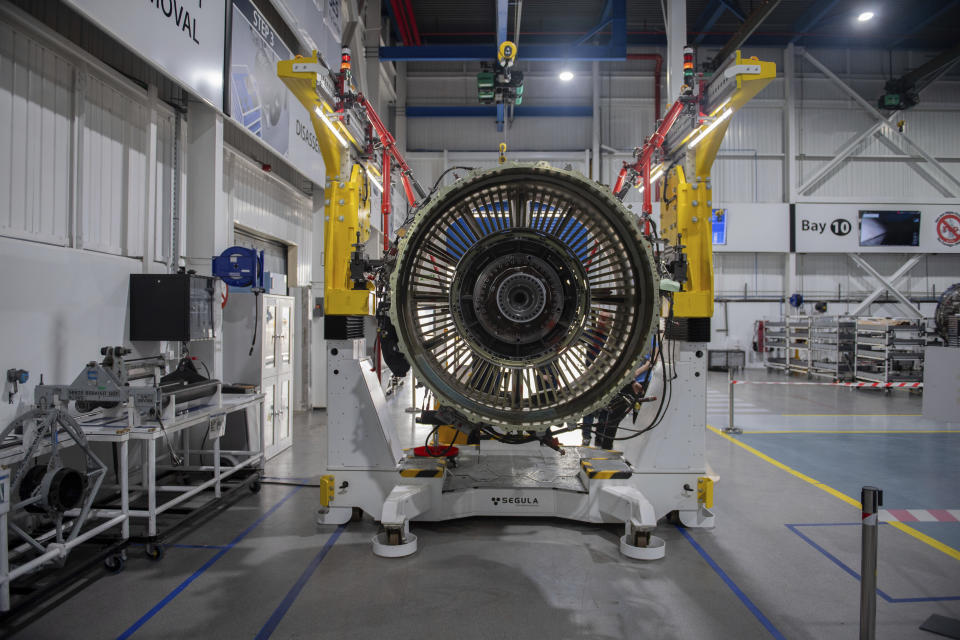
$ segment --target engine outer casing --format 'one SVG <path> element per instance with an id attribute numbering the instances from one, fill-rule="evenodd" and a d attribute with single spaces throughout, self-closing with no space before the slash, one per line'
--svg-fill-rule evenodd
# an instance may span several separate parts
<path id="1" fill-rule="evenodd" d="M 508 163 L 494 169 L 474 171 L 458 182 L 439 191 L 417 214 L 400 242 L 396 264 L 390 279 L 391 304 L 390 316 L 398 335 L 400 349 L 406 356 L 419 380 L 432 391 L 441 406 L 450 407 L 472 422 L 500 427 L 509 430 L 527 430 L 540 431 L 548 427 L 575 421 L 607 405 L 623 386 L 632 380 L 634 371 L 650 348 L 651 336 L 656 329 L 659 318 L 659 280 L 650 243 L 642 234 L 637 217 L 615 198 L 607 187 L 591 181 L 579 173 L 550 167 L 545 163 Z M 403 293 L 398 289 L 405 285 L 410 276 L 404 272 L 412 253 L 418 250 L 417 243 L 426 232 L 426 226 L 453 202 L 486 184 L 491 184 L 491 177 L 499 175 L 514 180 L 523 175 L 570 186 L 604 213 L 617 229 L 623 243 L 633 243 L 639 264 L 634 265 L 643 279 L 632 344 L 636 346 L 632 355 L 624 355 L 618 375 L 591 389 L 588 398 L 580 399 L 581 407 L 575 411 L 562 410 L 530 412 L 502 410 L 488 411 L 456 400 L 441 372 L 430 366 L 427 358 L 410 344 L 411 337 L 405 329 L 402 306 Z"/>

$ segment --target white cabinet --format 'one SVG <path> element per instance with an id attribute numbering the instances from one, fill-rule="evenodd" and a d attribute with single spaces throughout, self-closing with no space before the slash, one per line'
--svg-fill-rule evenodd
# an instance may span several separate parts
<path id="1" fill-rule="evenodd" d="M 292 445 L 292 401 L 294 358 L 293 344 L 294 326 L 294 301 L 292 297 L 269 294 L 254 295 L 246 292 L 237 292 L 229 296 L 223 311 L 223 345 L 224 378 L 227 383 L 249 384 L 258 387 L 265 395 L 266 424 L 263 431 L 265 457 L 270 458 Z"/>

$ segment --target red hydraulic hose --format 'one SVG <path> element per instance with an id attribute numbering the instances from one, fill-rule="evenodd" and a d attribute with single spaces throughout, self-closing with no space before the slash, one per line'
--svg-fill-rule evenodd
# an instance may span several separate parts
<path id="1" fill-rule="evenodd" d="M 667 114 L 654 132 L 644 144 L 637 160 L 632 165 L 625 162 L 619 174 L 613 190 L 614 195 L 621 198 L 624 191 L 634 184 L 637 174 L 642 176 L 644 187 L 643 213 L 649 216 L 652 212 L 649 181 L 650 165 L 653 155 L 662 145 L 667 134 L 684 108 L 685 103 L 679 99 L 673 103 Z"/>
<path id="2" fill-rule="evenodd" d="M 417 202 L 414 190 L 415 188 L 420 198 L 426 197 L 426 193 L 416 180 L 412 178 L 412 171 L 396 147 L 396 142 L 393 136 L 385 126 L 373 107 L 362 94 L 358 98 L 358 102 L 365 110 L 368 118 L 379 138 L 384 150 L 384 154 L 392 155 L 400 170 L 400 176 L 408 202 L 413 207 Z"/>

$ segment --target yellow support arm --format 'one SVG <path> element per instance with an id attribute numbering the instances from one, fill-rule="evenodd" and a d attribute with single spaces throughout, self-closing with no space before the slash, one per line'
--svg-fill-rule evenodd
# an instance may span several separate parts
<path id="1" fill-rule="evenodd" d="M 681 144 L 686 146 L 684 161 L 671 167 L 664 180 L 661 205 L 661 233 L 671 246 L 683 245 L 688 264 L 687 279 L 683 284 L 683 290 L 674 294 L 673 315 L 682 318 L 711 318 L 714 310 L 713 254 L 712 245 L 712 188 L 710 176 L 711 169 L 732 115 L 764 88 L 776 77 L 776 65 L 772 62 L 760 61 L 755 58 L 744 59 L 737 50 L 732 70 L 745 65 L 760 69 L 747 73 L 738 73 L 732 77 L 714 78 L 713 82 L 735 82 L 735 88 L 729 98 L 713 109 L 710 120 L 693 131 Z"/>
<path id="2" fill-rule="evenodd" d="M 332 107 L 323 99 L 318 90 L 319 79 L 326 71 L 314 50 L 312 57 L 278 61 L 278 76 L 309 113 L 326 169 L 327 185 L 325 193 L 324 248 L 324 313 L 328 315 L 372 315 L 375 311 L 373 284 L 368 282 L 362 289 L 355 289 L 350 276 L 349 264 L 354 243 L 368 241 L 370 233 L 370 212 L 364 173 L 359 164 L 350 162 L 349 147 L 354 138 L 342 123 L 328 117 L 333 111 Z"/>

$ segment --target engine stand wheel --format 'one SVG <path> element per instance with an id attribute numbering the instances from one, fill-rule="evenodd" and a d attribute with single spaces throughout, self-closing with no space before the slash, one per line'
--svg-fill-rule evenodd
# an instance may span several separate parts
<path id="1" fill-rule="evenodd" d="M 158 543 L 147 543 L 144 548 L 144 552 L 147 558 L 153 561 L 158 561 L 162 559 L 164 555 L 164 547 Z"/>
<path id="2" fill-rule="evenodd" d="M 122 550 L 121 552 L 113 554 L 104 559 L 104 566 L 109 573 L 116 574 L 122 571 L 125 567 L 126 555 Z"/>
<path id="3" fill-rule="evenodd" d="M 633 546 L 640 547 L 648 547 L 650 544 L 651 533 L 648 531 L 636 531 L 634 534 Z"/>
<path id="4" fill-rule="evenodd" d="M 260 492 L 262 488 L 261 478 L 258 473 L 254 478 L 248 486 L 249 490 L 253 493 L 256 494 Z"/>
<path id="5" fill-rule="evenodd" d="M 656 560 L 665 557 L 665 542 L 662 538 L 652 535 L 647 531 L 647 542 L 646 546 L 639 546 L 632 543 L 636 541 L 637 535 L 625 535 L 621 537 L 619 546 L 621 554 L 631 559 L 638 560 Z"/>

